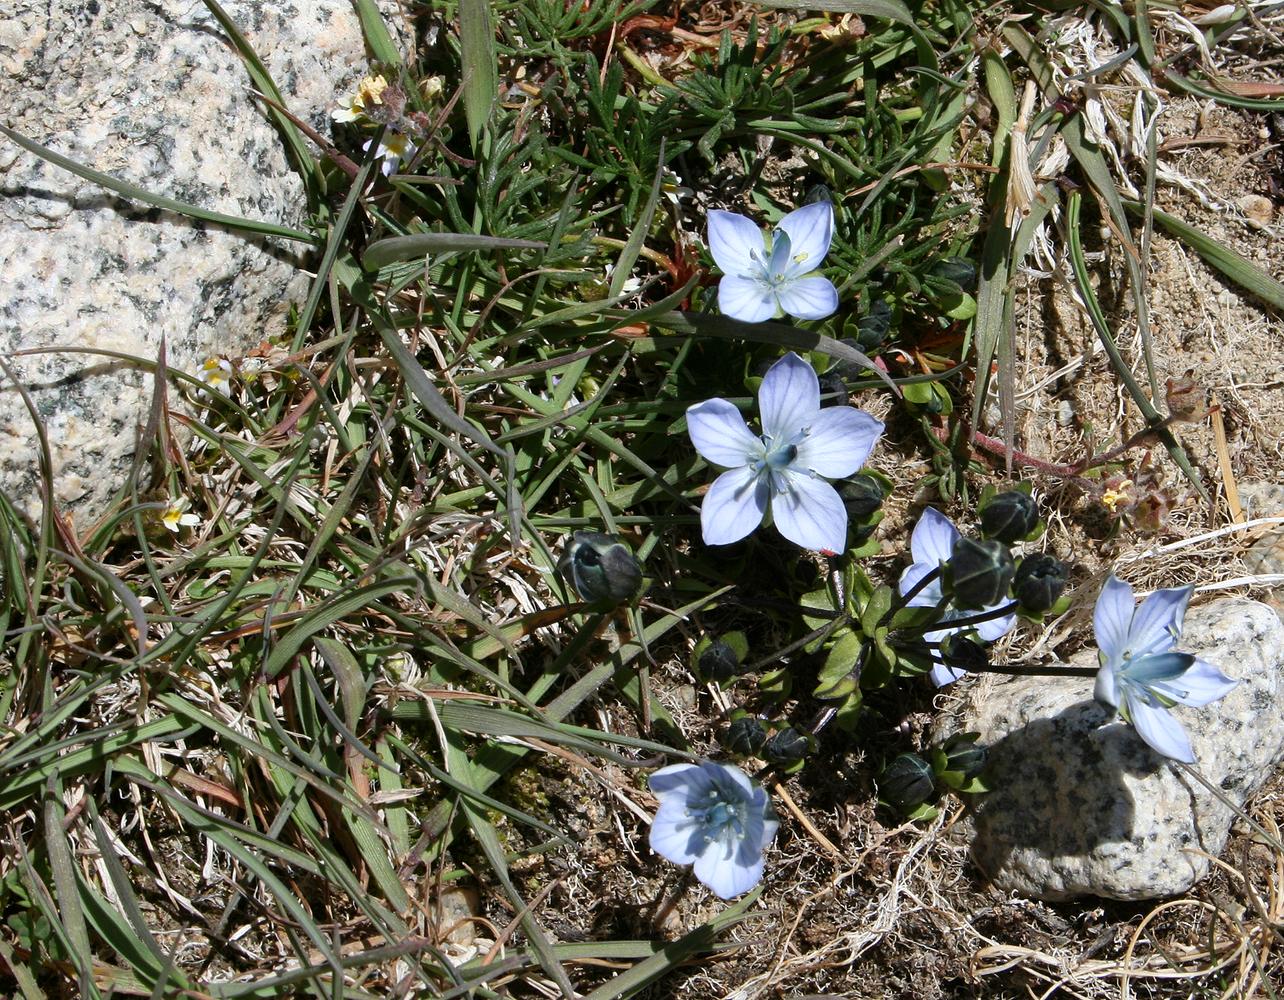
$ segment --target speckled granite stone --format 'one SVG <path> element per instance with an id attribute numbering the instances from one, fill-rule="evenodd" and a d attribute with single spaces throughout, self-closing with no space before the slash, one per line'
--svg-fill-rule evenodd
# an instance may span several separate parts
<path id="1" fill-rule="evenodd" d="M 222 212 L 301 227 L 305 205 L 301 186 L 287 164 L 278 135 L 248 96 L 249 77 L 202 2 L 190 0 L 0 0 L 0 102 L 6 124 L 70 157 L 164 195 Z M 193 371 L 212 353 L 236 355 L 283 328 L 287 309 L 305 294 L 308 277 L 298 267 L 299 244 L 241 236 L 125 202 L 0 138 L 0 267 L 5 291 L 0 300 L 0 353 L 55 347 L 103 348 L 154 360 L 164 334 L 171 367 Z M 151 377 L 101 356 L 48 353 L 16 359 L 17 374 L 31 391 L 47 428 L 54 459 L 56 497 L 83 525 L 98 515 L 124 479 L 151 391 Z M 353 5 L 345 0 L 223 0 L 224 7 L 254 44 L 295 113 L 322 128 L 336 95 L 368 68 Z M 8 379 L 0 379 L 0 488 L 31 514 L 39 510 L 35 436 L 31 419 Z"/>
<path id="2" fill-rule="evenodd" d="M 1226 841 L 1233 814 L 1181 768 L 1152 752 L 1126 723 L 1106 723 L 1111 714 L 1092 700 L 1092 679 L 1032 677 L 977 684 L 968 694 L 958 729 L 979 731 L 991 750 L 990 793 L 978 797 L 975 812 L 957 827 L 970 838 L 973 858 L 997 888 L 1051 901 L 1090 895 L 1133 901 L 1181 894 L 1208 871 L 1210 862 L 1189 848 L 1218 855 Z M 1179 648 L 1215 663 L 1242 682 L 1224 699 L 1202 709 L 1177 707 L 1174 712 L 1190 735 L 1202 775 L 1241 805 L 1284 756 L 1284 624 L 1269 607 L 1253 601 L 1221 600 L 1189 611 Z M 1095 650 L 1086 650 L 1071 665 L 1096 667 Z"/>

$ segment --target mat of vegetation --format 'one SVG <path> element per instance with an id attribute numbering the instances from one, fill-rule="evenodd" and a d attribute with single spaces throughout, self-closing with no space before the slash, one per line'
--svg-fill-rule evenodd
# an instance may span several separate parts
<path id="1" fill-rule="evenodd" d="M 88 526 L 46 504 L 36 523 L 0 497 L 0 993 L 34 997 L 615 997 L 1278 996 L 1284 888 L 1278 780 L 1257 798 L 1224 859 L 1188 896 L 1159 903 L 1039 903 L 993 893 L 949 830 L 982 780 L 931 760 L 943 700 L 931 672 L 992 662 L 1046 664 L 1092 644 L 1092 604 L 1121 555 L 1138 589 L 1188 585 L 1262 596 L 1278 570 L 1251 575 L 1238 560 L 1256 530 L 1239 497 L 1280 482 L 1284 422 L 1278 349 L 1279 16 L 1269 4 L 976 6 L 955 1 L 443 0 L 404 5 L 397 45 L 373 0 L 357 0 L 372 57 L 368 75 L 330 109 L 291 108 L 254 54 L 252 31 L 221 17 L 257 95 L 299 157 L 313 223 L 312 288 L 286 339 L 185 372 L 138 358 L 157 386 L 135 473 L 111 515 Z M 1009 596 L 1013 565 L 979 585 L 930 564 L 905 584 L 912 530 L 929 506 L 974 533 L 978 507 L 1013 491 L 1034 497 L 1022 564 L 1044 552 L 1065 589 L 1045 601 Z M 705 761 L 730 764 L 772 797 L 734 867 L 671 864 L 659 831 Z M 887 766 L 916 753 L 930 771 L 918 797 Z M 938 628 L 952 593 L 982 595 L 949 611 L 957 637 Z"/>

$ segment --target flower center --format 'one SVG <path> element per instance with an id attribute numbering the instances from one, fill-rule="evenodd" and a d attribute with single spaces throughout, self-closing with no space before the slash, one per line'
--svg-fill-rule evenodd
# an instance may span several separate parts
<path id="1" fill-rule="evenodd" d="M 702 800 L 691 805 L 690 810 L 692 817 L 698 820 L 703 830 L 703 835 L 707 841 L 721 840 L 728 836 L 738 839 L 744 838 L 746 803 L 738 798 L 733 802 L 725 798 L 721 790 L 714 788 Z"/>
<path id="2" fill-rule="evenodd" d="M 775 255 L 767 259 L 761 251 L 751 250 L 750 255 L 757 267 L 757 273 L 751 276 L 755 280 L 766 285 L 774 291 L 786 283 L 783 267 L 772 273 L 771 264 L 775 259 Z"/>

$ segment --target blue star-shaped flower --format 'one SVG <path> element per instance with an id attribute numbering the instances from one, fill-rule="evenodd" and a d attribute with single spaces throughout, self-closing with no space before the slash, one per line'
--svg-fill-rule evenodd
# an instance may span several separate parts
<path id="1" fill-rule="evenodd" d="M 785 313 L 801 319 L 821 319 L 835 312 L 839 297 L 833 283 L 823 276 L 811 274 L 822 262 L 830 246 L 833 229 L 833 208 L 828 202 L 807 204 L 783 217 L 773 234 L 764 233 L 751 220 L 739 214 L 718 210 L 708 213 L 708 242 L 713 258 L 724 274 L 719 286 L 718 303 L 723 314 L 745 322 L 762 322 Z"/>
<path id="2" fill-rule="evenodd" d="M 753 435 L 735 405 L 717 397 L 687 409 L 688 432 L 699 454 L 710 463 L 729 469 L 716 479 L 702 503 L 701 520 L 705 544 L 729 544 L 747 536 L 762 522 L 769 509 L 780 533 L 802 547 L 835 554 L 846 548 L 847 512 L 839 495 L 827 479 L 851 475 L 864 464 L 885 425 L 865 412 L 850 406 L 820 407 L 819 380 L 811 366 L 792 351 L 772 366 L 763 379 L 758 395 L 763 434 Z"/>
<path id="3" fill-rule="evenodd" d="M 1202 707 L 1226 695 L 1239 682 L 1224 675 L 1217 667 L 1190 654 L 1174 652 L 1193 587 L 1156 590 L 1136 608 L 1131 586 L 1111 575 L 1104 586 L 1094 610 L 1094 626 L 1099 652 L 1100 668 L 1095 682 L 1094 697 L 1132 724 L 1139 736 L 1161 755 L 1190 764 L 1195 760 L 1188 736 L 1168 710 L 1175 704 Z"/>

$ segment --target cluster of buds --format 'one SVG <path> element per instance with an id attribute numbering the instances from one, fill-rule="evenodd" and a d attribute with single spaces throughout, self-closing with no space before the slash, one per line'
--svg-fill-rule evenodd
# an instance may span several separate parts
<path id="1" fill-rule="evenodd" d="M 1035 501 L 1023 490 L 1010 490 L 995 495 L 983 503 L 978 515 L 983 538 L 975 540 L 961 535 L 954 545 L 946 576 L 954 607 L 965 611 L 993 608 L 1011 597 L 1023 612 L 1035 616 L 1045 614 L 1057 604 L 1067 584 L 1067 571 L 1060 560 L 1040 552 L 1015 560 L 1009 546 L 1038 537 L 1043 528 Z"/>
<path id="2" fill-rule="evenodd" d="M 884 768 L 878 780 L 879 799 L 885 806 L 911 819 L 930 819 L 938 812 L 933 803 L 943 789 L 969 794 L 986 791 L 982 775 L 988 761 L 988 750 L 977 743 L 978 733 L 959 733 L 930 749 L 926 758 L 914 753 L 902 753 L 891 760 Z"/>

